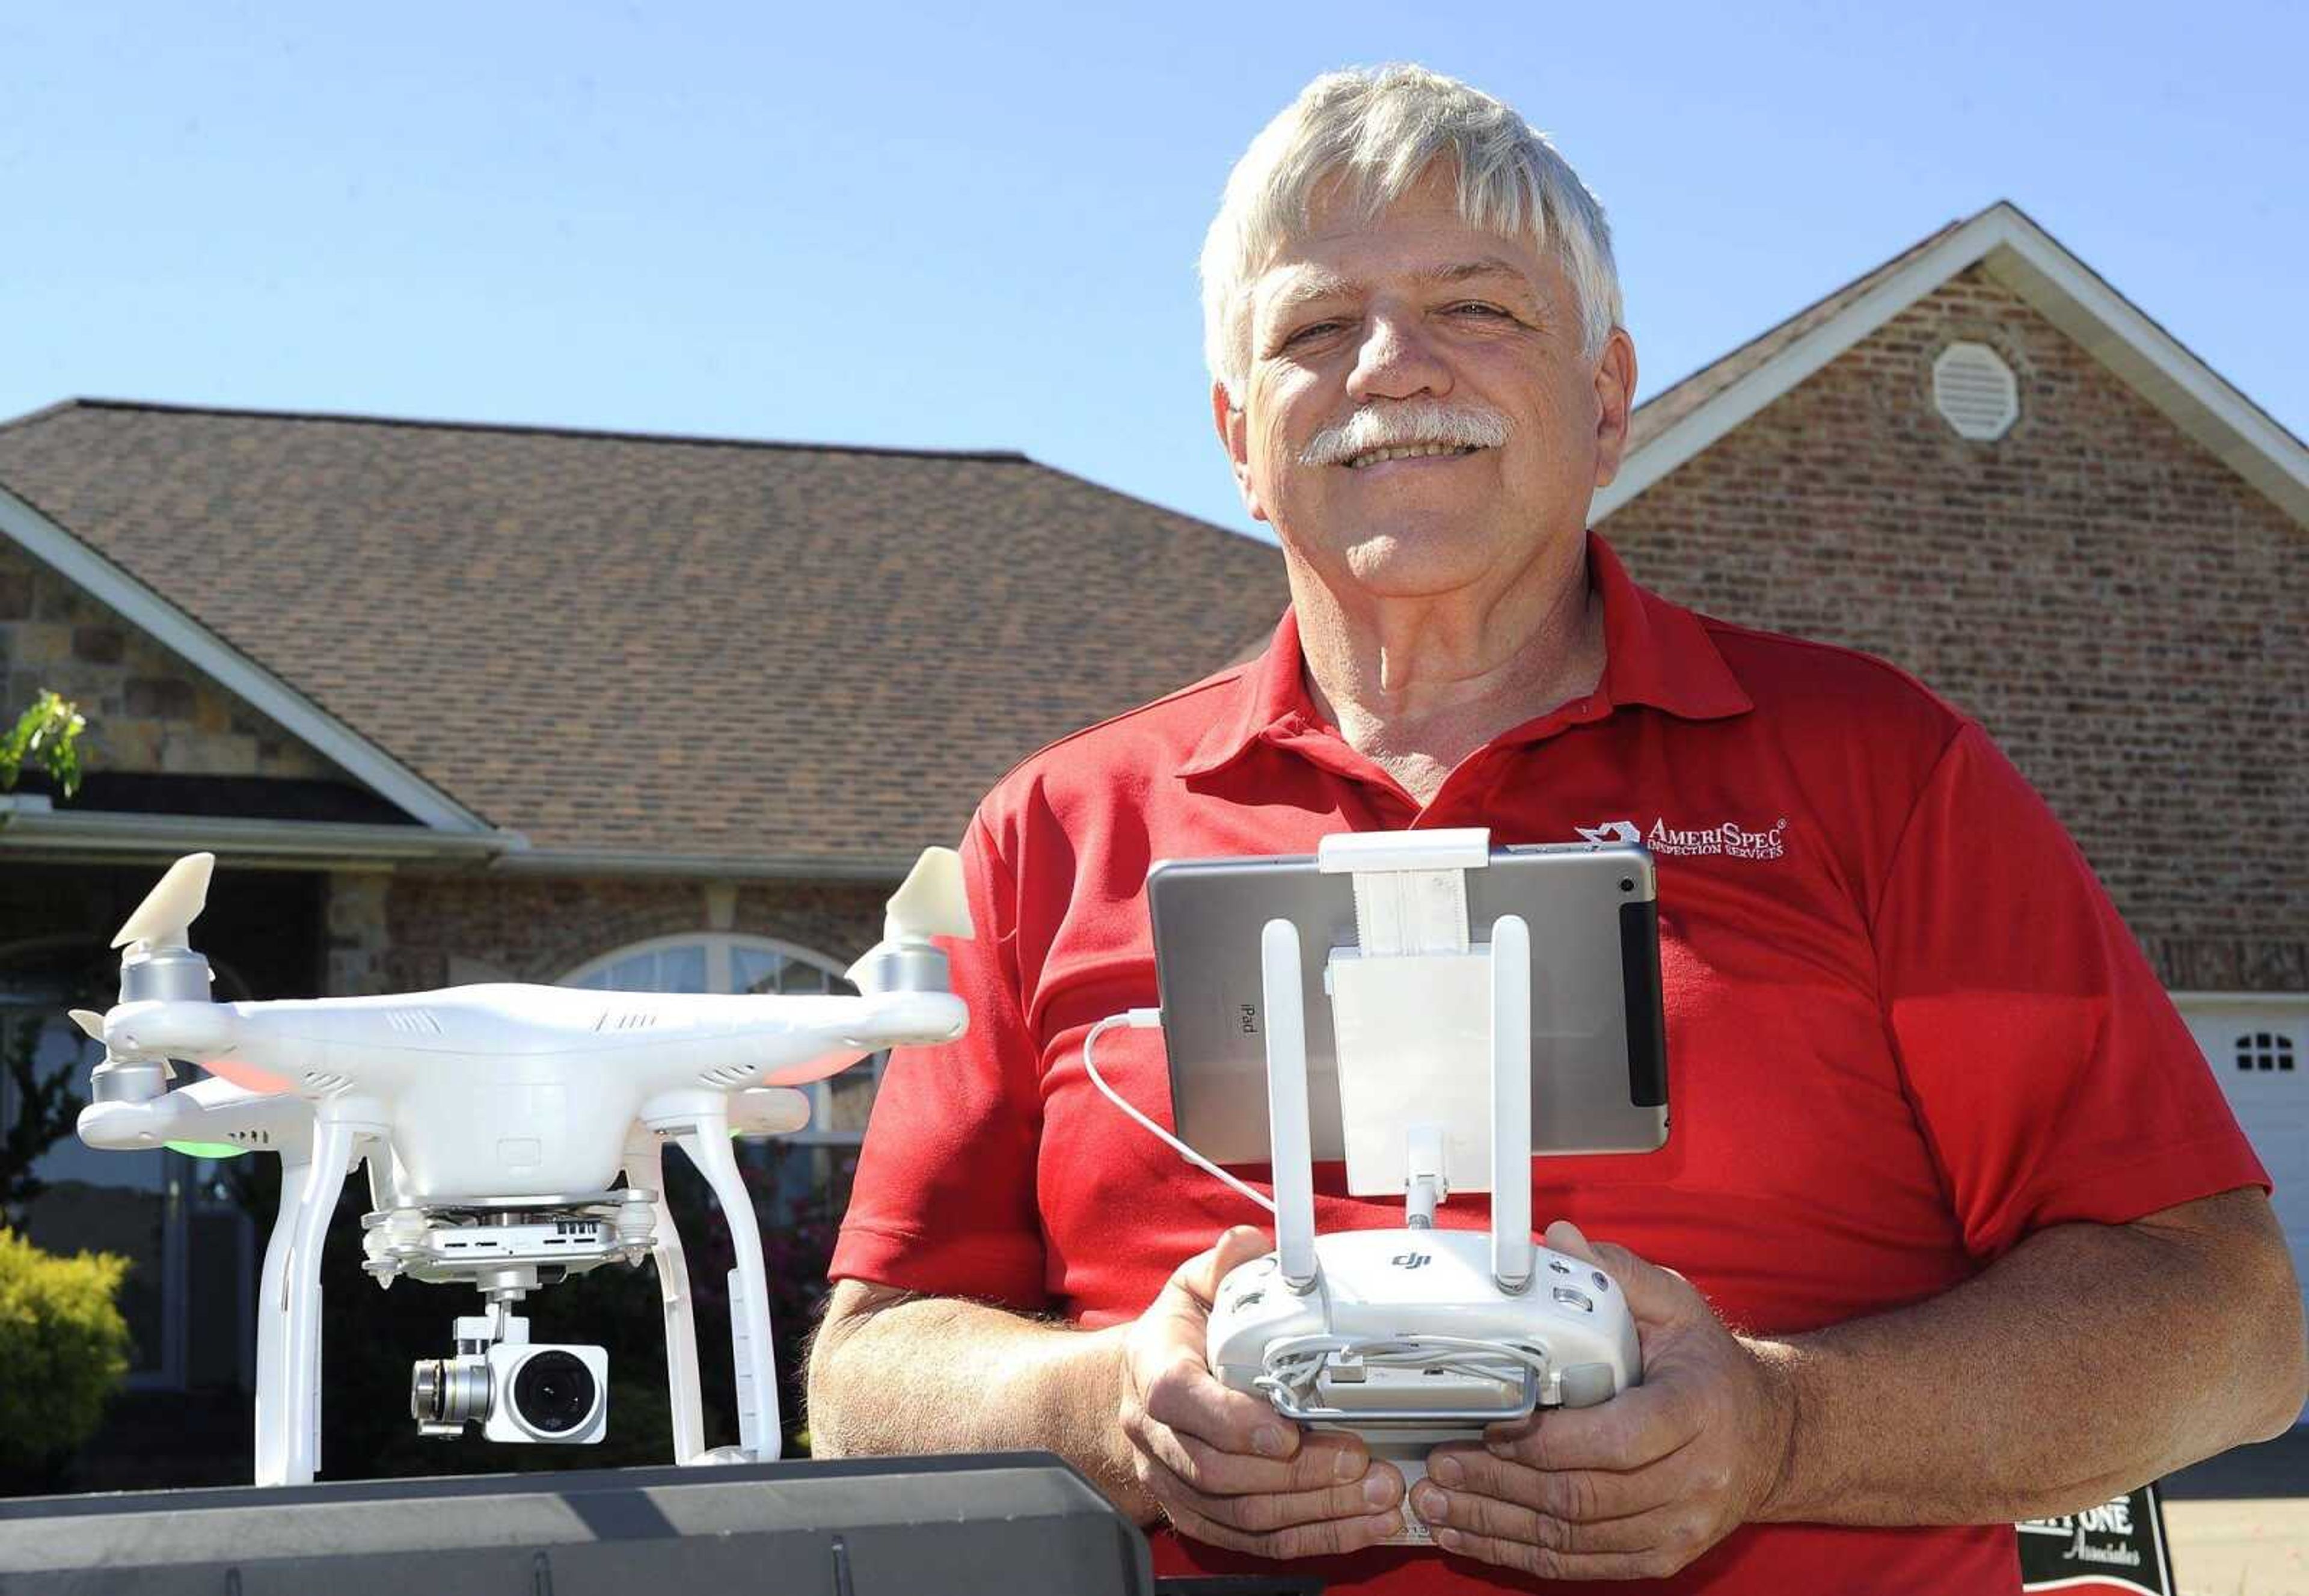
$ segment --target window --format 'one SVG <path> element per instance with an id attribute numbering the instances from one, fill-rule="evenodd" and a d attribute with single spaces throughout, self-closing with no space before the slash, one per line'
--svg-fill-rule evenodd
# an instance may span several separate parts
<path id="1" fill-rule="evenodd" d="M 2296 1053 L 2294 1037 L 2283 1033 L 2259 1031 L 2241 1034 L 2236 1039 L 2235 1049 L 2235 1067 L 2241 1071 L 2273 1071 L 2295 1070 Z"/>

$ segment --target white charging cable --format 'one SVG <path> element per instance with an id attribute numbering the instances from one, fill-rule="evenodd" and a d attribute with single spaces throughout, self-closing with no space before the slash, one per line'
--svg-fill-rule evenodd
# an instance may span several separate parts
<path id="1" fill-rule="evenodd" d="M 1081 1051 L 1085 1071 L 1097 1089 L 1134 1121 L 1178 1152 L 1187 1161 L 1209 1174 L 1270 1212 L 1275 1211 L 1275 1201 L 1231 1175 L 1169 1132 L 1118 1094 L 1100 1074 L 1094 1060 L 1094 1045 L 1105 1031 L 1119 1025 L 1138 1029 L 1161 1028 L 1161 1010 L 1154 1008 L 1139 1008 L 1096 1021 L 1085 1037 Z"/>
<path id="2" fill-rule="evenodd" d="M 1479 1377 L 1512 1389 L 1523 1383 L 1527 1375 L 1534 1383 L 1544 1382 L 1550 1366 L 1547 1353 L 1539 1348 L 1514 1343 L 1416 1332 L 1384 1337 L 1360 1338 L 1328 1335 L 1309 1335 L 1280 1339 L 1267 1347 L 1263 1373 L 1254 1383 L 1274 1401 L 1304 1410 L 1314 1405 L 1318 1379 L 1326 1369 L 1343 1357 L 1374 1367 L 1439 1370 Z"/>

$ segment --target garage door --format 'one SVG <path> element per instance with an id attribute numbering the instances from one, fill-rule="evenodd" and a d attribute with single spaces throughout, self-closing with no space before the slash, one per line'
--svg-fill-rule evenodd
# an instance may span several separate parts
<path id="1" fill-rule="evenodd" d="M 2305 1281 L 2305 1297 L 2309 1299 L 2309 997 L 2189 994 L 2175 999 L 2275 1185 L 2274 1206 L 2292 1248 L 2296 1270 Z"/>

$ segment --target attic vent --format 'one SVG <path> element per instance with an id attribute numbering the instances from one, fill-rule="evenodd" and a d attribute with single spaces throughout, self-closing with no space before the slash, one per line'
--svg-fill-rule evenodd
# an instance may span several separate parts
<path id="1" fill-rule="evenodd" d="M 1959 437 L 1989 442 L 2002 437 L 2019 414 L 2017 381 L 2011 369 L 1993 349 L 1977 343 L 1961 342 L 1949 345 L 1934 360 L 1933 390 L 1935 407 Z"/>

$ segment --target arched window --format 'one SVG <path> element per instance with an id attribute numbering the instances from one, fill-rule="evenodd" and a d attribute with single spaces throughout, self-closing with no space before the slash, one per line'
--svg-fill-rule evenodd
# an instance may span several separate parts
<path id="1" fill-rule="evenodd" d="M 722 932 L 693 932 L 629 944 L 588 962 L 561 977 L 559 984 L 616 991 L 730 993 L 847 993 L 856 990 L 843 977 L 843 963 L 806 948 L 766 938 Z M 809 1126 L 781 1141 L 815 1149 L 809 1157 L 783 1165 L 779 1179 L 790 1199 L 801 1199 L 804 1187 L 812 1187 L 828 1201 L 836 1218 L 846 1204 L 851 1176 L 886 1054 L 876 1054 L 833 1077 L 801 1088 L 812 1099 Z"/>

